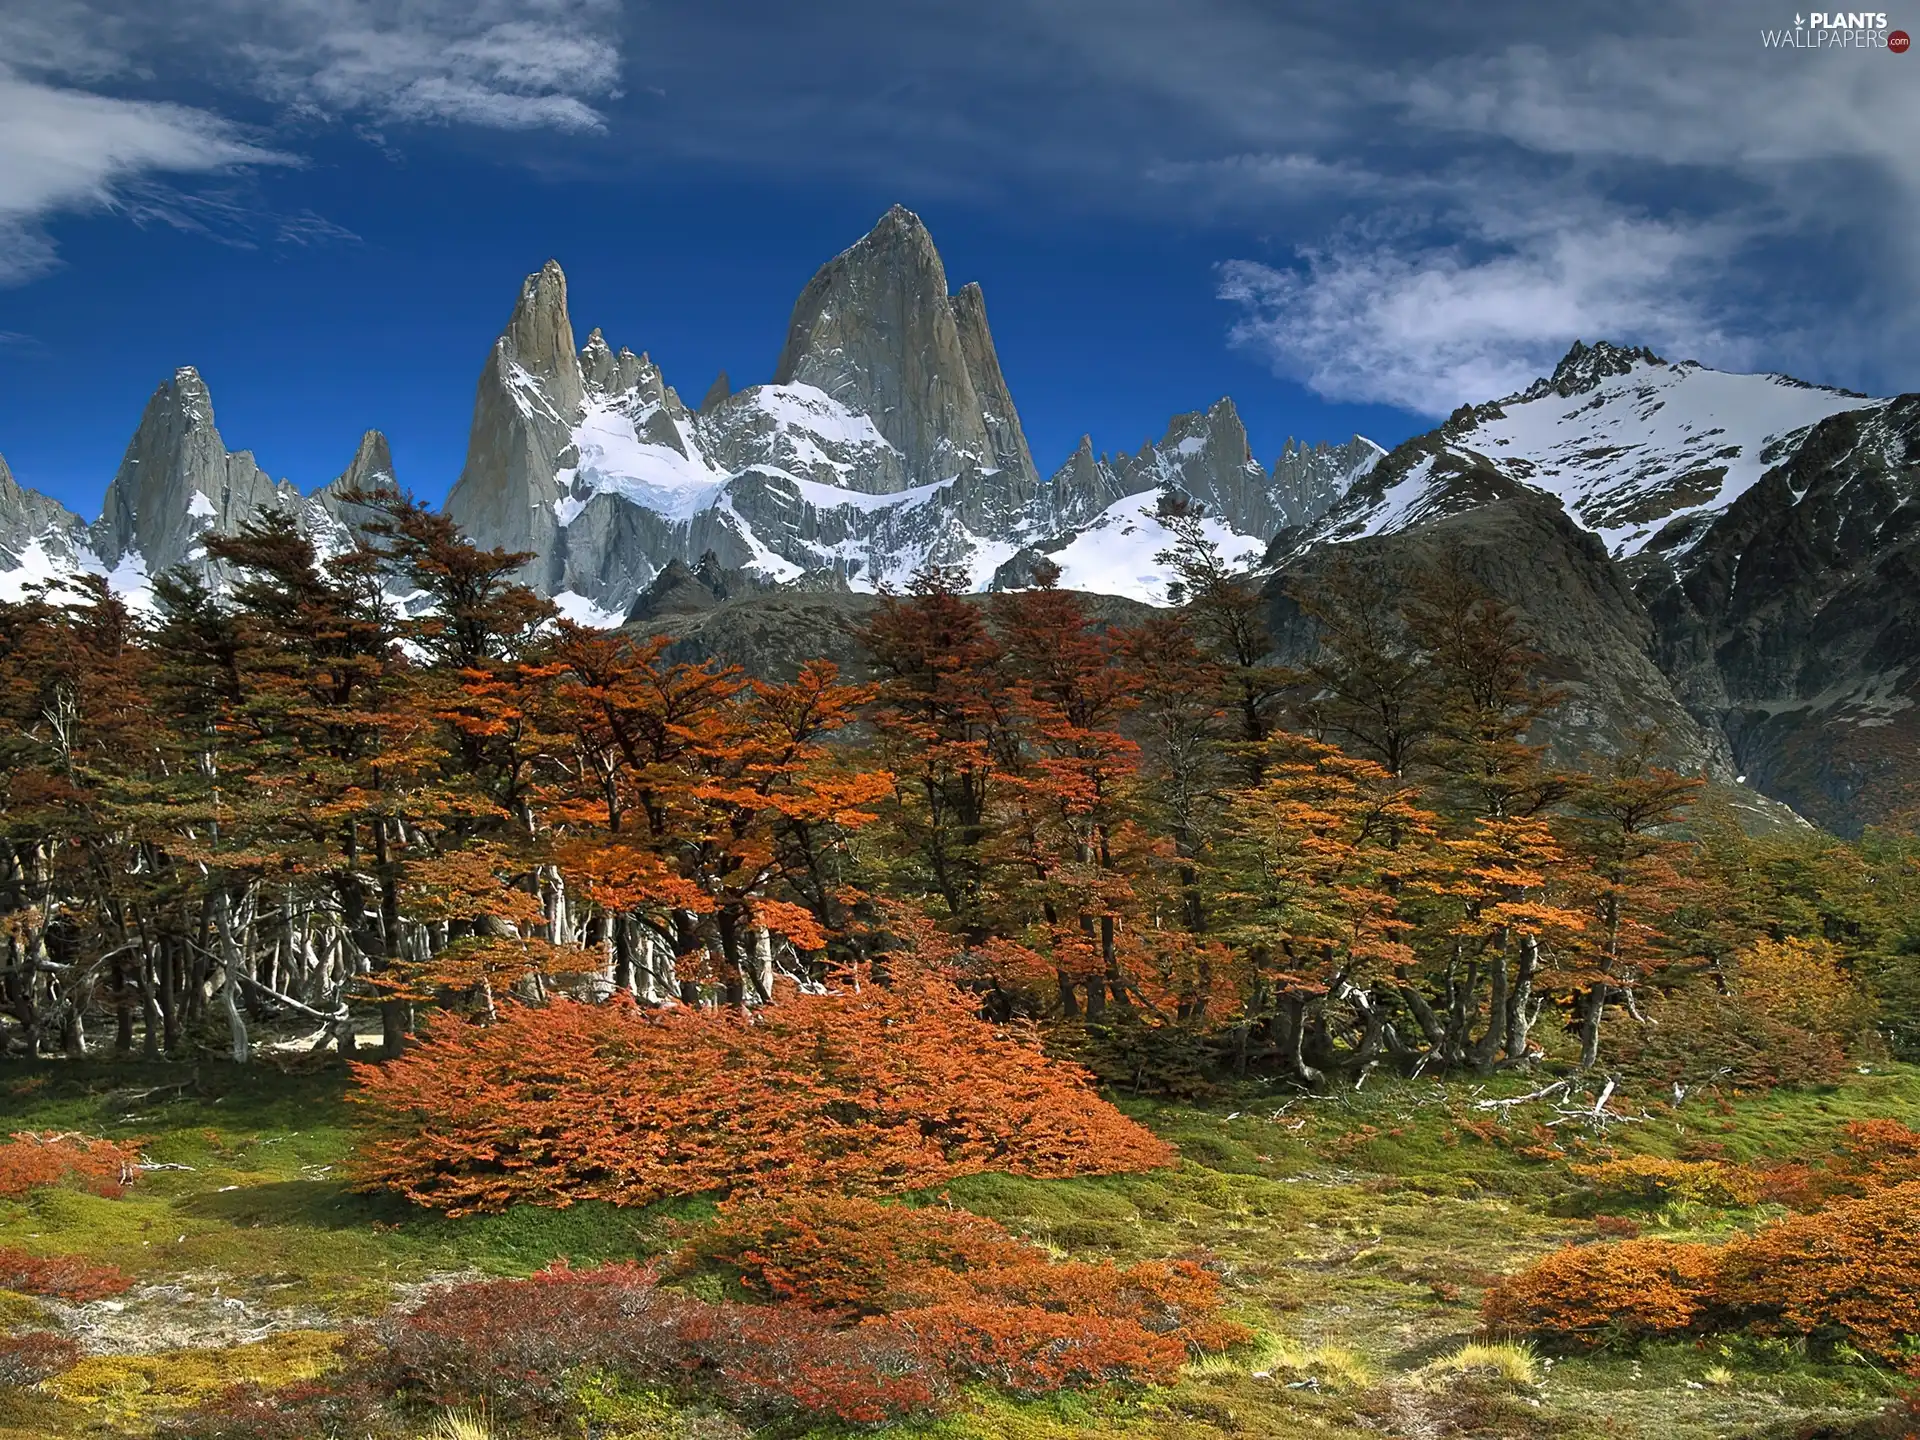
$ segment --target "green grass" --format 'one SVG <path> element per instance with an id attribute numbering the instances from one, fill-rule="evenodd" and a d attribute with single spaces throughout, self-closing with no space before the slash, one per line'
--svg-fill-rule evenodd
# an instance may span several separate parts
<path id="1" fill-rule="evenodd" d="M 1229 1435 L 1330 1436 L 1434 1433 L 1704 1440 L 1722 1435 L 1788 1436 L 1821 1420 L 1868 1415 L 1884 1401 L 1886 1376 L 1845 1356 L 1750 1338 L 1543 1360 L 1525 1384 L 1518 1361 L 1469 1364 L 1483 1286 L 1544 1251 L 1595 1232 L 1566 1202 L 1575 1187 L 1566 1167 L 1602 1144 L 1577 1124 L 1538 1131 L 1552 1110 L 1537 1103 L 1502 1114 L 1477 1104 L 1528 1089 L 1519 1079 L 1481 1086 L 1375 1082 L 1364 1092 L 1313 1098 L 1254 1088 L 1213 1106 L 1130 1103 L 1125 1108 L 1181 1148 L 1182 1164 L 1150 1175 L 1043 1181 L 1000 1175 L 969 1176 L 937 1192 L 1071 1257 L 1123 1261 L 1207 1253 L 1222 1270 L 1234 1314 L 1258 1333 L 1253 1346 L 1193 1365 L 1177 1385 L 1138 1394 L 1065 1395 L 1034 1403 L 974 1392 L 956 1414 L 887 1432 L 917 1440 L 1049 1440 L 1110 1435 L 1192 1440 Z M 118 1201 L 55 1190 L 0 1204 L 0 1245 L 84 1253 L 142 1277 L 305 1315 L 309 1332 L 341 1328 L 426 1279 L 463 1273 L 523 1274 L 563 1256 L 577 1264 L 645 1255 L 671 1244 L 671 1223 L 705 1212 L 698 1202 L 628 1211 L 598 1204 L 453 1220 L 352 1190 L 344 1177 L 355 1131 L 341 1072 L 50 1064 L 0 1087 L 0 1119 L 8 1129 L 67 1129 L 139 1140 L 154 1169 Z M 1603 1143 L 1620 1151 L 1765 1163 L 1827 1152 L 1850 1119 L 1920 1117 L 1920 1070 L 1891 1068 L 1824 1089 L 1646 1107 L 1642 1122 L 1612 1126 Z M 142 1399 L 139 1376 L 247 1373 L 287 1364 L 269 1348 L 147 1363 L 135 1355 L 93 1369 L 131 1377 L 110 1403 L 80 1389 L 0 1398 L 0 1438 L 141 1432 L 166 1397 Z M 674 1410 L 657 1397 L 608 1394 L 592 1399 L 608 1440 L 645 1435 L 724 1440 L 740 1431 L 723 1417 Z M 1682 1206 L 1646 1220 L 1659 1233 L 1698 1238 L 1756 1222 L 1756 1215 Z M 36 1302 L 0 1294 L 0 1328 L 44 1322 Z M 852 1432 L 787 1425 L 770 1434 L 823 1437 Z"/>

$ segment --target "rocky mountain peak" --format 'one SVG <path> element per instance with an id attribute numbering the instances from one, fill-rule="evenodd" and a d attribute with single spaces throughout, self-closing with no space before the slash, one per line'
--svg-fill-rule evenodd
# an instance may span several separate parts
<path id="1" fill-rule="evenodd" d="M 579 403 L 577 358 L 567 304 L 567 281 L 558 261 L 550 260 L 537 272 L 527 278 L 499 343 L 510 361 L 551 384 L 549 398 L 563 414 Z"/>
<path id="2" fill-rule="evenodd" d="M 1646 347 L 1622 347 L 1603 340 L 1590 346 L 1577 339 L 1543 385 L 1539 382 L 1526 393 L 1531 398 L 1540 398 L 1532 392 L 1551 393 L 1566 397 L 1590 391 L 1610 376 L 1630 373 L 1638 365 L 1666 365 L 1666 361 Z"/>
<path id="3" fill-rule="evenodd" d="M 552 259 L 523 282 L 505 329 L 493 345 L 479 379 L 465 465 L 446 501 L 446 512 L 471 535 L 514 552 L 531 552 L 544 559 L 533 561 L 523 579 L 545 585 L 558 528 L 554 507 L 564 496 L 555 472 L 574 445 L 573 432 L 587 395 L 582 353 L 575 351 L 564 272 Z M 601 336 L 596 347 L 591 336 L 585 357 L 601 380 L 615 382 L 621 363 Z"/>
<path id="4" fill-rule="evenodd" d="M 387 438 L 380 430 L 368 430 L 362 436 L 348 469 L 327 488 L 338 488 L 343 491 L 357 489 L 369 492 L 381 488 L 393 488 L 395 484 L 393 463 Z"/>
<path id="5" fill-rule="evenodd" d="M 194 367 L 181 367 L 153 393 L 107 492 L 100 521 L 93 527 L 93 547 L 110 566 L 127 560 L 151 575 L 178 564 L 205 560 L 197 538 L 208 531 L 233 534 L 262 506 L 292 507 L 299 498 L 291 486 L 275 484 L 246 451 L 229 454 L 217 429 L 210 389 Z"/>
<path id="6" fill-rule="evenodd" d="M 365 431 L 346 470 L 308 497 L 303 513 L 303 523 L 324 552 L 349 548 L 353 528 L 375 517 L 376 512 L 347 500 L 346 496 L 399 490 L 387 438 L 378 430 Z"/>
<path id="7" fill-rule="evenodd" d="M 699 411 L 703 414 L 710 413 L 729 398 L 733 392 L 727 371 L 722 368 L 700 402 Z"/>
<path id="8" fill-rule="evenodd" d="M 949 294 L 944 265 L 923 222 L 914 213 L 896 205 L 858 242 L 820 268 L 797 299 L 773 382 L 778 386 L 807 385 L 819 389 L 842 406 L 868 416 L 903 458 L 902 474 L 887 486 L 892 489 L 950 480 L 967 469 L 1012 469 L 1025 486 L 1033 485 L 1032 464 L 985 325 L 984 303 L 963 297 L 957 308 Z"/>
<path id="9" fill-rule="evenodd" d="M 969 282 L 950 300 L 963 356 L 979 402 L 992 447 L 994 467 L 1016 474 L 1027 486 L 1037 482 L 1037 472 L 1010 391 L 999 363 L 988 326 L 983 290 L 977 282 Z"/>
<path id="10" fill-rule="evenodd" d="M 86 543 L 85 522 L 59 502 L 18 484 L 4 458 L 0 455 L 0 598 L 17 600 L 27 584 L 52 580 L 60 571 L 72 568 L 79 549 Z"/>

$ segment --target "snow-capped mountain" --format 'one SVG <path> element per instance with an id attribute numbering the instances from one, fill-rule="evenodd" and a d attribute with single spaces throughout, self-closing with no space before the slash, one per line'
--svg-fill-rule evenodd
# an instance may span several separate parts
<path id="1" fill-rule="evenodd" d="M 896 206 L 859 242 L 821 268 L 800 296 L 771 382 L 733 391 L 723 376 L 692 411 L 646 355 L 612 348 L 597 329 L 575 353 L 564 273 L 553 261 L 529 278 L 481 376 L 468 457 L 447 509 L 478 542 L 532 555 L 524 575 L 577 619 L 616 622 L 671 560 L 692 566 L 710 552 L 721 567 L 784 583 L 824 571 L 858 590 L 899 583 L 928 561 L 964 569 L 975 588 L 1017 582 L 1020 557 L 1049 552 L 1067 567 L 1066 582 L 1154 600 L 1164 589 L 1147 538 L 1125 564 L 1096 544 L 1100 564 L 1080 564 L 1072 542 L 1090 527 L 1146 536 L 1129 496 L 1175 487 L 1202 504 L 1233 553 L 1257 557 L 1275 529 L 1321 510 L 1382 452 L 1362 440 L 1336 451 L 1290 448 L 1274 473 L 1254 462 L 1231 401 L 1176 419 L 1163 440 L 1132 455 L 1094 458 L 1088 441 L 1049 482 L 1040 482 L 989 329 L 979 285 L 950 293 L 943 263 L 920 219 Z"/>
<path id="2" fill-rule="evenodd" d="M 1278 535 L 1266 559 L 1281 646 L 1304 654 L 1315 642 L 1286 593 L 1342 555 L 1401 578 L 1444 559 L 1465 564 L 1476 580 L 1520 611 L 1571 697 L 1554 723 L 1565 757 L 1621 751 L 1643 730 L 1661 734 L 1669 761 L 1744 784 L 1843 831 L 1911 805 L 1920 793 L 1920 396 L 1876 399 L 1778 376 L 1728 374 L 1613 345 L 1576 343 L 1551 376 L 1502 401 L 1459 409 L 1442 427 L 1401 444 L 1311 525 Z"/>
<path id="3" fill-rule="evenodd" d="M 1174 419 L 1160 442 L 1098 458 L 1087 440 L 1049 480 L 1040 479 L 996 351 L 978 284 L 950 292 L 943 262 L 919 217 L 896 206 L 863 238 L 822 267 L 799 296 L 770 382 L 734 390 L 723 374 L 691 409 L 646 354 L 612 346 L 596 328 L 577 349 L 564 272 L 552 261 L 528 278 L 480 374 L 466 459 L 446 509 L 478 543 L 529 555 L 523 578 L 584 624 L 619 625 L 645 587 L 674 559 L 695 567 L 705 555 L 762 583 L 841 584 L 860 591 L 900 583 L 929 561 L 962 569 L 976 588 L 1020 583 L 1035 556 L 1064 565 L 1067 583 L 1159 603 L 1166 591 L 1155 556 L 1168 539 L 1152 515 L 1157 492 L 1177 489 L 1205 508 L 1210 529 L 1228 552 L 1252 562 L 1278 530 L 1312 522 L 1382 455 L 1358 437 L 1342 447 L 1289 445 L 1271 472 L 1254 460 L 1231 400 Z M 291 512 L 325 554 L 346 546 L 354 519 L 341 495 L 394 482 L 385 437 L 369 430 L 346 473 L 308 496 L 268 474 L 248 451 L 227 451 L 204 379 L 187 366 L 155 390 L 92 526 L 0 473 L 0 596 L 63 573 L 95 571 L 139 605 L 150 600 L 149 577 L 183 563 L 220 585 L 200 537 L 235 531 L 260 505 Z"/>
<path id="4" fill-rule="evenodd" d="M 219 566 L 208 558 L 202 538 L 210 533 L 232 534 L 261 507 L 292 513 L 325 553 L 347 546 L 352 516 L 340 497 L 352 490 L 394 486 L 385 436 L 368 431 L 346 473 L 306 498 L 288 480 L 272 480 L 248 451 L 228 452 L 216 425 L 210 391 L 194 367 L 181 367 L 152 394 L 107 491 L 100 518 L 91 525 L 46 496 L 19 486 L 0 460 L 0 599 L 17 600 L 29 586 L 76 574 L 96 574 L 136 610 L 152 608 L 151 577 L 182 564 L 216 589 L 226 580 Z"/>
<path id="5" fill-rule="evenodd" d="M 1681 545 L 1799 448 L 1811 426 L 1837 413 L 1880 407 L 1887 402 L 1774 374 L 1731 374 L 1690 362 L 1670 364 L 1647 350 L 1576 342 L 1552 374 L 1519 393 L 1488 404 L 1461 407 L 1441 428 L 1396 452 L 1396 462 L 1374 470 L 1306 533 L 1292 538 L 1293 547 L 1393 533 L 1472 505 L 1491 480 L 1509 479 L 1554 497 L 1619 560 Z"/>

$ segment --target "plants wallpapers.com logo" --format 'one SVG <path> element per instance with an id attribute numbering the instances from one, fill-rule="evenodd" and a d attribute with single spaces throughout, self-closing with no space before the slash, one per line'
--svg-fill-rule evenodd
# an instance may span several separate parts
<path id="1" fill-rule="evenodd" d="M 1884 50 L 1896 54 L 1905 54 L 1912 42 L 1906 31 L 1890 28 L 1886 12 L 1796 12 L 1792 29 L 1768 29 L 1761 32 L 1763 46 L 1768 49 L 1791 50 Z"/>

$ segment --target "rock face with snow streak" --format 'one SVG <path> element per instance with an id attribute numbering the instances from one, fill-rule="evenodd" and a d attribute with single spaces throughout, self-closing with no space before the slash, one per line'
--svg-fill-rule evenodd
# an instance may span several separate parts
<path id="1" fill-rule="evenodd" d="M 495 343 L 478 382 L 465 465 L 446 501 L 446 511 L 469 535 L 486 538 L 486 545 L 546 557 L 553 554 L 558 526 L 554 511 L 563 494 L 554 472 L 572 442 L 572 430 L 585 397 L 585 383 L 568 316 L 565 278 L 557 262 L 550 261 L 524 283 L 505 330 Z M 528 578 L 538 581 L 545 560 L 535 562 Z"/>
<path id="2" fill-rule="evenodd" d="M 1036 476 L 987 331 L 983 298 L 977 285 L 950 298 L 944 265 L 924 224 L 906 208 L 895 205 L 864 238 L 819 269 L 797 300 L 773 383 L 812 386 L 854 412 L 870 416 L 899 461 L 859 480 L 880 494 L 950 480 L 966 469 L 1008 468 L 1030 485 Z"/>
<path id="3" fill-rule="evenodd" d="M 481 375 L 467 461 L 447 509 L 481 545 L 536 552 L 524 577 L 572 613 L 618 618 L 670 562 L 693 566 L 710 551 L 717 565 L 781 583 L 823 574 L 864 589 L 902 581 L 926 562 L 959 567 L 982 589 L 1004 562 L 1032 545 L 1063 545 L 1120 499 L 1153 489 L 1186 488 L 1230 529 L 1235 548 L 1254 554 L 1298 506 L 1252 456 L 1231 401 L 1176 420 L 1165 441 L 1136 455 L 1094 460 L 1088 446 L 1051 485 L 1041 485 L 988 325 L 985 298 L 976 284 L 949 294 L 945 267 L 919 218 L 896 206 L 866 236 L 820 269 L 797 301 L 773 382 L 737 390 L 717 381 L 693 412 L 646 355 L 612 348 L 597 330 L 574 355 L 564 276 L 553 263 L 528 279 Z M 1127 578 L 1124 592 L 1146 599 L 1151 589 Z"/>
<path id="4" fill-rule="evenodd" d="M 1838 412 L 1813 427 L 1788 456 L 1710 521 L 1674 527 L 1642 555 L 1634 583 L 1657 628 L 1654 654 L 1693 713 L 1725 732 L 1739 770 L 1750 782 L 1832 828 L 1850 832 L 1920 802 L 1920 394 Z"/>
<path id="5" fill-rule="evenodd" d="M 1311 447 L 1290 438 L 1272 469 L 1272 501 L 1285 529 L 1310 526 L 1340 502 L 1359 480 L 1371 472 L 1385 454 L 1380 445 L 1356 435 L 1348 443 L 1336 446 L 1323 441 Z"/>
<path id="6" fill-rule="evenodd" d="M 199 539 L 208 532 L 234 533 L 261 508 L 294 510 L 300 502 L 299 491 L 285 482 L 275 482 L 256 462 L 251 451 L 228 452 L 216 426 L 210 392 L 196 369 L 183 366 L 152 395 L 107 491 L 101 517 L 91 529 L 93 551 L 111 572 L 137 569 L 151 576 L 180 564 L 205 565 L 205 553 Z"/>
<path id="7" fill-rule="evenodd" d="M 377 512 L 345 498 L 355 494 L 372 495 L 381 492 L 397 492 L 398 487 L 387 437 L 378 430 L 367 430 L 360 439 L 353 458 L 343 473 L 308 496 L 301 510 L 301 524 L 324 552 L 332 553 L 350 547 L 354 529 L 377 516 Z"/>
<path id="8" fill-rule="evenodd" d="M 88 533 L 85 521 L 54 499 L 18 485 L 4 458 L 0 455 L 0 598 L 17 599 L 25 585 L 51 580 L 80 568 L 80 558 L 87 553 Z"/>

